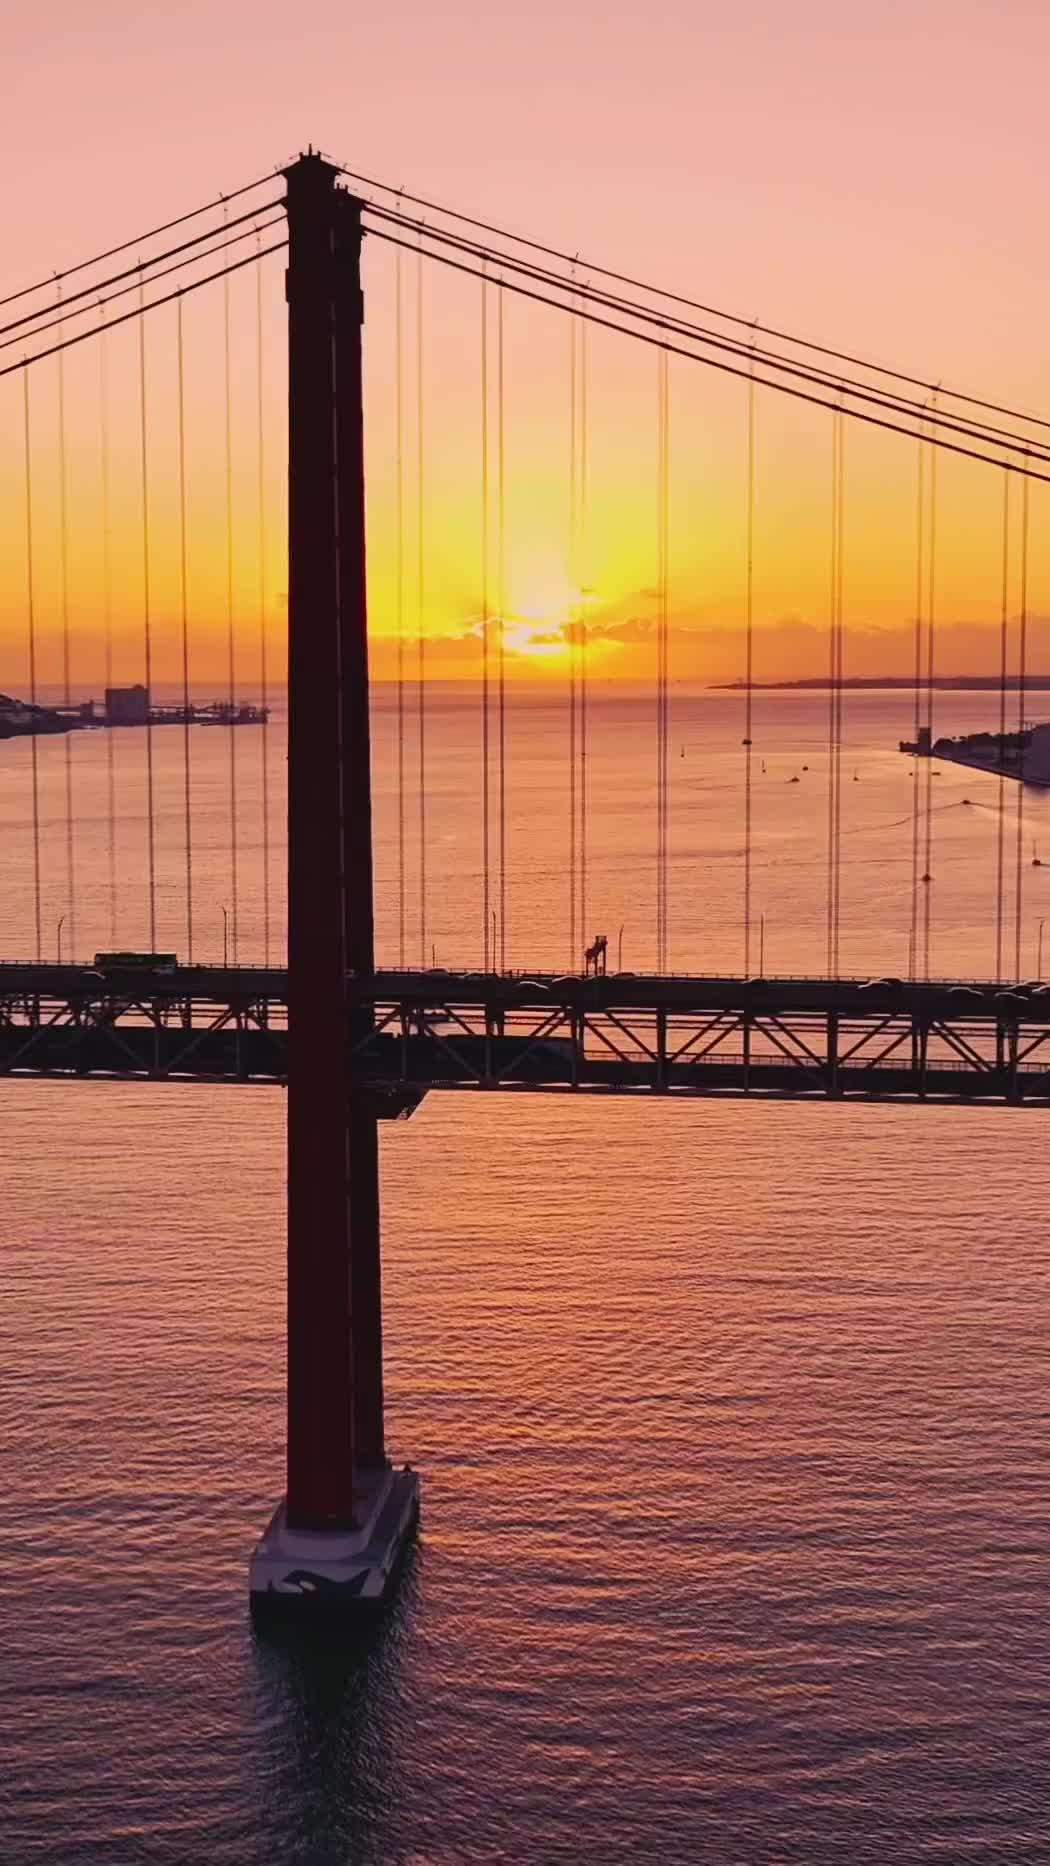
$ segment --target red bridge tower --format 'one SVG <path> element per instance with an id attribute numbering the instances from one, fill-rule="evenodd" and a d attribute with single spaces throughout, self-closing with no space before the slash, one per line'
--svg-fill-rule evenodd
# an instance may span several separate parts
<path id="1" fill-rule="evenodd" d="M 418 1512 L 418 1479 L 389 1465 L 384 1445 L 377 1112 L 373 1100 L 349 1087 L 348 1053 L 370 1017 L 351 1007 L 347 978 L 374 974 L 372 839 L 362 397 L 361 201 L 336 186 L 337 170 L 310 152 L 286 170 L 289 249 L 287 280 L 289 346 L 288 861 L 288 1394 L 287 1493 L 251 1557 L 252 1607 L 380 1602 Z"/>

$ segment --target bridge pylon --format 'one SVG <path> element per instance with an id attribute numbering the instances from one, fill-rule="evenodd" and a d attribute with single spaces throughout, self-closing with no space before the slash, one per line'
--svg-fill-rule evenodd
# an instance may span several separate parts
<path id="1" fill-rule="evenodd" d="M 352 1007 L 348 979 L 374 974 L 372 847 L 362 394 L 361 202 L 336 185 L 338 171 L 311 151 L 286 170 L 289 247 L 287 286 L 289 343 L 288 1016 L 287 1491 L 250 1560 L 252 1608 L 364 1606 L 382 1601 L 418 1511 L 418 1478 L 409 1470 L 394 1472 L 385 1456 L 383 1421 L 378 1143 L 375 1106 L 349 1081 L 349 1053 L 371 1014 Z"/>

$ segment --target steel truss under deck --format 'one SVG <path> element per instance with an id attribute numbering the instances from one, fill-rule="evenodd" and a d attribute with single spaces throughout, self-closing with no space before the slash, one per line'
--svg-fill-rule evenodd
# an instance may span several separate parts
<path id="1" fill-rule="evenodd" d="M 1017 994 L 993 985 L 889 984 L 870 988 L 850 981 L 657 977 L 568 978 L 420 971 L 350 981 L 351 1002 L 373 1020 L 352 1019 L 346 1042 L 348 1076 L 387 1115 L 406 1114 L 432 1089 L 554 1091 L 575 1093 L 965 1102 L 1050 1103 L 1050 994 Z M 76 966 L 0 965 L 0 1076 L 283 1083 L 287 1067 L 287 979 L 281 969 L 199 967 L 116 977 Z"/>

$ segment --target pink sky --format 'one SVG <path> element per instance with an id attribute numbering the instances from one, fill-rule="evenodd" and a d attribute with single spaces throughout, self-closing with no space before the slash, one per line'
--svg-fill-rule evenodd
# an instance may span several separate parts
<path id="1" fill-rule="evenodd" d="M 825 0 L 753 0 L 744 8 L 693 0 L 535 0 L 527 7 L 410 0 L 386 8 L 307 0 L 280 9 L 266 0 L 187 0 L 175 7 L 54 0 L 45 11 L 11 8 L 4 29 L 4 276 L 17 282 L 264 170 L 310 139 L 346 162 L 752 313 L 1038 403 L 1043 396 L 1047 285 L 1045 253 L 1045 80 L 1050 52 L 1050 14 L 1040 0 L 890 0 L 864 7 Z"/>

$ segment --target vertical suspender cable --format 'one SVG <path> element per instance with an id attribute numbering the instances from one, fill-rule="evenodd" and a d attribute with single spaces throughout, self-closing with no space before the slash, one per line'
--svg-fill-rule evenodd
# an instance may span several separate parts
<path id="1" fill-rule="evenodd" d="M 656 545 L 657 560 L 656 575 L 656 838 L 655 899 L 656 971 L 662 973 L 663 933 L 663 738 L 662 659 L 663 524 L 662 520 L 663 464 L 663 352 L 658 350 L 656 356 L 657 388 Z"/>
<path id="2" fill-rule="evenodd" d="M 752 782 L 754 525 L 755 453 L 755 388 L 752 357 L 751 376 L 747 390 L 746 420 L 745 587 L 745 665 L 744 688 L 744 786 L 743 969 L 745 978 L 751 975 L 753 794 Z"/>
<path id="3" fill-rule="evenodd" d="M 845 488 L 845 447 L 846 423 L 840 413 L 837 418 L 839 422 L 836 575 L 835 605 L 837 646 L 835 695 L 836 702 L 835 759 L 836 765 L 835 806 L 834 917 L 834 976 L 838 977 L 840 966 L 841 895 L 842 746 L 843 742 L 844 676 L 844 564 Z"/>
<path id="4" fill-rule="evenodd" d="M 657 356 L 658 382 L 658 467 L 657 522 L 658 535 L 657 604 L 657 965 L 661 973 L 667 970 L 668 894 L 668 560 L 669 534 L 668 501 L 669 482 L 668 463 L 669 443 L 668 360 L 666 350 L 660 349 Z"/>
<path id="5" fill-rule="evenodd" d="M 23 372 L 24 456 L 26 540 L 27 638 L 30 706 L 35 710 L 37 702 L 35 605 L 35 585 L 29 372 L 27 367 Z M 34 730 L 30 736 L 32 807 L 34 911 L 35 919 L 35 956 L 38 963 L 42 958 L 42 934 L 39 779 L 37 735 Z"/>
<path id="6" fill-rule="evenodd" d="M 755 393 L 752 358 L 751 369 L 752 379 L 748 382 L 746 423 L 745 578 L 745 665 L 744 688 L 744 855 L 743 898 L 744 976 L 749 978 L 751 970 L 752 821 L 753 612 L 754 458 L 754 427 Z"/>
<path id="7" fill-rule="evenodd" d="M 843 666 L 844 468 L 844 420 L 841 410 L 835 410 L 832 428 L 832 481 L 829 664 L 829 731 L 827 956 L 828 976 L 838 977 L 840 959 Z"/>
<path id="8" fill-rule="evenodd" d="M 995 939 L 995 976 L 997 983 L 1002 981 L 1004 920 L 1005 849 L 1005 779 L 1007 692 L 1010 514 L 1010 474 L 1004 471 L 1003 490 L 1001 559 L 1001 592 L 998 748 L 999 752 Z"/>
<path id="9" fill-rule="evenodd" d="M 577 648 L 578 580 L 577 492 L 578 484 L 577 437 L 577 378 L 578 316 L 574 309 L 569 319 L 570 362 L 569 501 L 568 577 L 569 591 L 568 647 L 569 811 L 569 972 L 578 969 L 577 912 Z"/>
<path id="10" fill-rule="evenodd" d="M 111 520 L 109 437 L 108 335 L 105 327 L 104 310 L 99 313 L 103 321 L 99 339 L 99 376 L 102 562 L 105 687 L 107 691 L 113 687 L 113 642 Z M 108 944 L 112 951 L 117 945 L 116 779 L 115 766 L 115 734 L 107 723 L 106 740 L 108 922 Z"/>
<path id="11" fill-rule="evenodd" d="M 582 945 L 587 943 L 588 752 L 588 694 L 587 629 L 589 585 L 588 534 L 589 461 L 588 454 L 588 391 L 587 322 L 581 319 L 579 362 L 579 422 L 578 439 L 579 489 L 577 539 L 579 602 L 578 635 L 579 657 L 579 926 Z"/>
<path id="12" fill-rule="evenodd" d="M 267 617 L 267 552 L 268 548 L 264 414 L 264 364 L 263 271 L 261 260 L 257 257 L 256 268 L 257 433 L 258 575 L 260 680 L 262 713 L 261 728 L 262 846 L 263 868 L 263 930 L 264 964 L 270 964 L 270 916 L 269 723 Z M 256 235 L 257 256 L 261 249 L 261 235 Z"/>
<path id="13" fill-rule="evenodd" d="M 504 390 L 504 295 L 502 279 L 498 287 L 497 310 L 497 436 L 498 458 L 497 488 L 498 579 L 499 630 L 498 645 L 498 789 L 499 835 L 499 970 L 504 973 L 506 966 L 507 868 L 506 671 L 505 459 Z"/>
<path id="14" fill-rule="evenodd" d="M 663 775 L 664 820 L 663 829 L 664 859 L 664 889 L 663 912 L 664 944 L 663 966 L 666 971 L 669 964 L 670 800 L 669 769 L 670 729 L 670 636 L 669 621 L 670 573 L 670 358 L 664 351 L 664 435 L 663 456 L 664 480 L 662 501 L 663 511 L 663 578 L 662 601 L 663 706 L 664 714 L 663 745 L 664 770 Z"/>
<path id="15" fill-rule="evenodd" d="M 489 459 L 488 310 L 488 285 L 483 258 L 480 292 L 480 407 L 481 493 L 481 649 L 482 860 L 483 964 L 486 973 L 490 970 L 491 918 L 490 835 L 490 705 L 489 618 Z"/>
<path id="16" fill-rule="evenodd" d="M 929 979 L 931 952 L 931 905 L 933 826 L 932 806 L 934 677 L 935 671 L 937 501 L 938 460 L 936 446 L 930 449 L 929 482 L 926 617 L 927 644 L 925 680 L 926 696 L 926 716 L 924 722 L 930 739 L 931 753 L 925 762 L 924 811 L 924 868 L 921 880 L 923 887 L 923 976 Z M 934 407 L 931 413 L 931 429 L 935 434 L 936 402 L 934 397 Z"/>
<path id="17" fill-rule="evenodd" d="M 64 356 L 60 349 L 58 357 L 58 441 L 59 463 L 59 553 L 64 707 L 69 710 L 72 702 L 69 607 L 68 522 L 68 486 L 66 440 Z M 76 903 L 72 757 L 72 733 L 67 730 L 64 736 L 65 828 L 67 882 L 68 941 L 71 958 L 77 957 Z M 61 283 L 57 293 L 61 302 Z"/>
<path id="18" fill-rule="evenodd" d="M 424 336 L 423 313 L 423 255 L 421 244 L 417 259 L 417 494 L 417 672 L 419 812 L 420 966 L 426 968 L 427 900 L 426 743 L 425 659 L 424 454 Z"/>
<path id="19" fill-rule="evenodd" d="M 147 825 L 149 937 L 151 951 L 156 951 L 156 893 L 154 784 L 152 726 L 152 649 L 147 419 L 144 290 L 140 275 L 139 294 L 140 314 L 138 319 L 139 359 L 140 458 L 142 496 L 143 610 L 144 658 L 146 696 L 146 729 Z"/>
<path id="20" fill-rule="evenodd" d="M 1027 663 L 1028 588 L 1029 514 L 1029 478 L 1022 479 L 1021 500 L 1020 573 L 1018 651 L 1018 771 L 1016 807 L 1014 946 L 1014 978 L 1020 982 L 1022 972 L 1023 852 L 1024 806 L 1024 767 L 1025 749 L 1022 742 L 1026 728 L 1025 715 Z"/>
<path id="21" fill-rule="evenodd" d="M 836 976 L 835 953 L 835 805 L 838 770 L 835 752 L 836 735 L 837 621 L 838 556 L 839 530 L 838 526 L 840 417 L 837 411 L 832 418 L 831 443 L 831 536 L 829 594 L 829 657 L 828 752 L 826 957 L 827 976 L 832 979 Z"/>
<path id="22" fill-rule="evenodd" d="M 180 600 L 183 722 L 182 734 L 187 961 L 193 963 L 193 884 L 191 806 L 190 708 L 187 551 L 186 466 L 183 301 L 181 295 L 177 301 L 177 364 Z"/>
<path id="23" fill-rule="evenodd" d="M 228 273 L 224 278 L 225 501 L 226 521 L 226 590 L 228 725 L 227 730 L 230 833 L 232 951 L 234 964 L 238 964 L 239 920 L 236 732 L 235 717 L 236 693 L 236 668 L 234 612 L 232 424 L 231 350 L 230 337 L 230 281 Z"/>
<path id="24" fill-rule="evenodd" d="M 406 924 L 405 901 L 406 876 L 405 853 L 405 733 L 404 546 L 403 299 L 402 254 L 400 247 L 396 251 L 395 289 L 395 329 L 396 351 L 395 374 L 396 470 L 396 676 L 398 903 L 398 945 L 399 965 L 404 970 L 406 953 Z"/>
<path id="25" fill-rule="evenodd" d="M 918 749 L 922 719 L 922 691 L 924 579 L 925 464 L 926 460 L 925 442 L 920 429 L 917 462 L 916 540 L 916 574 L 914 640 L 914 692 L 913 739 L 916 747 L 913 763 L 912 814 L 912 862 L 909 949 L 909 979 L 915 981 L 918 962 L 919 885 L 920 879 L 920 776 L 921 766 Z"/>
<path id="26" fill-rule="evenodd" d="M 658 349 L 656 356 L 657 390 L 656 548 L 657 552 L 656 583 L 656 841 L 655 901 L 656 971 L 663 972 L 663 706 L 662 683 L 663 498 L 663 375 L 664 353 Z"/>

